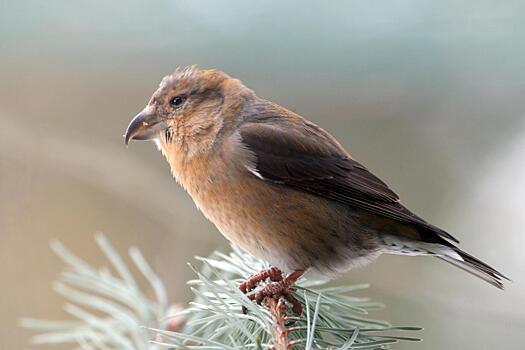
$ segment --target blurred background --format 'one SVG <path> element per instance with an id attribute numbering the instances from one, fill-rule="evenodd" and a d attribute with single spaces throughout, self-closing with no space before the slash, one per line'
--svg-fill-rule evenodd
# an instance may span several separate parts
<path id="1" fill-rule="evenodd" d="M 121 252 L 137 244 L 167 285 L 171 301 L 187 302 L 191 295 L 184 282 L 193 276 L 186 264 L 195 255 L 206 255 L 214 249 L 228 250 L 228 243 L 200 213 L 171 177 L 167 164 L 151 143 L 134 143 L 126 148 L 121 137 L 130 119 L 142 109 L 162 77 L 180 66 L 191 64 L 223 70 L 240 79 L 259 94 L 301 114 L 332 132 L 353 155 L 391 185 L 415 212 L 458 236 L 463 248 L 501 270 L 514 280 L 503 292 L 435 259 L 383 256 L 370 266 L 344 274 L 334 284 L 370 282 L 371 289 L 363 293 L 386 303 L 388 307 L 371 315 L 399 325 L 423 325 L 423 343 L 397 345 L 405 349 L 506 349 L 522 347 L 525 328 L 525 273 L 523 217 L 525 206 L 525 2 L 521 1 L 423 1 L 419 0 L 371 1 L 211 1 L 192 0 L 152 1 L 14 1 L 0 0 L 0 330 L 0 349 L 28 349 L 30 332 L 17 326 L 18 317 L 63 318 L 62 301 L 51 289 L 51 281 L 63 266 L 48 247 L 49 240 L 57 238 L 82 257 L 93 263 L 104 264 L 93 240 L 93 232 L 103 231 Z"/>

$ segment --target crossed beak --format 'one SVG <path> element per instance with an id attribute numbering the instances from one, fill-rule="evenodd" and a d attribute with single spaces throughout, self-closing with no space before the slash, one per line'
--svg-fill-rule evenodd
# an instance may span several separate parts
<path id="1" fill-rule="evenodd" d="M 132 139 L 139 140 L 150 140 L 154 138 L 167 127 L 166 123 L 166 119 L 161 117 L 157 114 L 156 114 L 152 108 L 147 107 L 134 117 L 128 126 L 124 136 L 126 146 Z"/>

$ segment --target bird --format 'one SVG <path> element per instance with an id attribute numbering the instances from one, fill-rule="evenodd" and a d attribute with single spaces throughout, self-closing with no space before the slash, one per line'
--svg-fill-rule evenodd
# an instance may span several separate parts
<path id="1" fill-rule="evenodd" d="M 266 297 L 284 297 L 299 314 L 302 307 L 292 295 L 292 286 L 305 272 L 330 278 L 354 267 L 365 265 L 384 253 L 414 256 L 422 255 L 433 256 L 462 269 L 500 289 L 508 278 L 489 265 L 460 249 L 456 238 L 444 230 L 428 222 L 405 207 L 392 189 L 351 156 L 331 134 L 307 119 L 277 104 L 257 96 L 254 91 L 222 71 L 190 66 L 179 68 L 163 79 L 143 110 L 132 119 L 124 134 L 126 146 L 132 140 L 153 140 L 170 165 L 172 175 L 189 194 L 198 208 L 228 240 L 269 263 L 271 267 L 250 277 L 240 285 L 240 290 L 259 303 Z M 268 284 L 256 291 L 258 284 L 269 279 Z"/>

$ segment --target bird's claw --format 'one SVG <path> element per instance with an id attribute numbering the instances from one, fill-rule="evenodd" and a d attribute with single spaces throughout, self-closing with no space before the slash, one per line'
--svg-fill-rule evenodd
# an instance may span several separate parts
<path id="1" fill-rule="evenodd" d="M 282 298 L 292 305 L 292 309 L 295 314 L 300 315 L 303 308 L 300 302 L 291 294 L 296 290 L 290 286 L 302 275 L 303 271 L 295 271 L 287 277 L 283 278 L 282 273 L 276 266 L 262 271 L 250 277 L 239 286 L 240 290 L 245 294 L 252 291 L 256 287 L 258 283 L 264 281 L 269 278 L 272 282 L 268 284 L 258 291 L 248 294 L 247 297 L 251 300 L 257 302 L 260 306 L 266 298 L 272 298 L 277 301 L 278 301 Z M 247 309 L 243 306 L 242 310 L 246 315 Z"/>
<path id="2" fill-rule="evenodd" d="M 256 287 L 258 283 L 264 281 L 269 278 L 271 281 L 276 282 L 283 280 L 282 272 L 276 267 L 271 267 L 261 271 L 251 276 L 245 281 L 240 284 L 239 288 L 241 292 L 245 293 L 252 291 Z"/>

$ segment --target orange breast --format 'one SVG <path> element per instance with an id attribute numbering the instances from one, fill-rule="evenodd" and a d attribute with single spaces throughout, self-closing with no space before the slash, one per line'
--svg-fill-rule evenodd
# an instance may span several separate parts
<path id="1" fill-rule="evenodd" d="M 215 224 L 222 234 L 230 240 L 253 254 L 281 267 L 290 269 L 307 268 L 315 264 L 319 260 L 336 260 L 337 245 L 351 244 L 349 231 L 352 221 L 344 207 L 321 198 L 261 180 L 251 173 L 240 163 L 219 157 L 195 160 L 185 168 L 184 175 L 180 177 L 181 182 L 205 216 Z"/>

